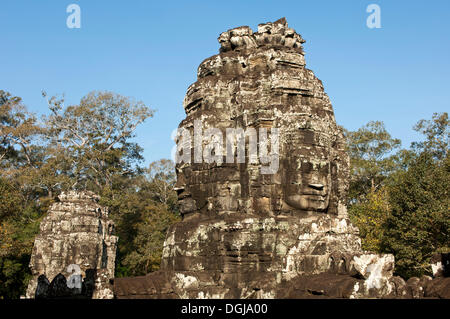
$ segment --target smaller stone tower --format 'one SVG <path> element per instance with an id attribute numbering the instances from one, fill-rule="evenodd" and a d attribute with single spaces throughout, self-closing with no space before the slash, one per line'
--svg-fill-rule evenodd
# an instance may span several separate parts
<path id="1" fill-rule="evenodd" d="M 99 197 L 91 192 L 71 192 L 60 194 L 59 200 L 50 207 L 48 214 L 41 222 L 39 235 L 36 237 L 30 262 L 30 267 L 33 275 L 27 290 L 26 298 L 83 298 L 106 299 L 113 298 L 112 286 L 110 280 L 114 278 L 115 258 L 118 238 L 114 234 L 114 224 L 108 217 L 108 208 L 98 205 Z"/>

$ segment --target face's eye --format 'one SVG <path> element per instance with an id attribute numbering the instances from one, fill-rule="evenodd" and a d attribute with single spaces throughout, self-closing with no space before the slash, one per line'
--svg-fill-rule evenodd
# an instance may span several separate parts
<path id="1" fill-rule="evenodd" d="M 313 164 L 309 162 L 303 162 L 301 167 L 301 171 L 304 173 L 310 173 L 313 169 Z"/>
<path id="2" fill-rule="evenodd" d="M 320 172 L 326 174 L 328 174 L 330 170 L 330 164 L 328 162 L 324 162 L 320 164 Z"/>

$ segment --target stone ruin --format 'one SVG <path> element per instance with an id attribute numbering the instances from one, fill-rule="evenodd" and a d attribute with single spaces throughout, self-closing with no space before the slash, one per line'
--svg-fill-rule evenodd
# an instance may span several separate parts
<path id="1" fill-rule="evenodd" d="M 346 209 L 346 196 L 349 180 L 349 161 L 341 128 L 336 123 L 332 106 L 321 81 L 305 65 L 302 37 L 289 27 L 284 18 L 272 23 L 260 24 L 256 33 L 246 26 L 229 30 L 219 35 L 220 53 L 203 61 L 198 68 L 198 80 L 188 88 L 184 103 L 186 117 L 178 127 L 193 139 L 179 139 L 177 155 L 186 159 L 176 165 L 178 198 L 183 220 L 169 229 L 164 245 L 161 270 L 141 277 L 115 279 L 114 292 L 117 298 L 289 298 L 332 297 L 354 298 L 411 296 L 411 289 L 401 278 L 393 276 L 394 256 L 389 254 L 372 254 L 362 250 L 358 229 L 349 222 Z M 236 147 L 240 141 L 226 134 L 230 128 L 244 130 L 245 161 L 238 161 L 239 152 L 227 153 L 229 146 L 211 147 L 212 134 L 199 134 L 218 130 L 231 147 Z M 279 136 L 271 135 L 271 143 L 264 143 L 259 134 L 257 159 L 250 146 L 251 131 L 265 128 L 267 133 L 279 130 Z M 261 152 L 266 145 L 278 146 L 278 162 L 270 161 L 270 154 Z M 272 174 L 262 172 L 269 162 L 277 168 Z M 206 154 L 215 161 L 199 161 Z M 420 287 L 430 278 L 425 278 L 415 286 Z M 226 160 L 228 153 L 235 161 Z"/>
<path id="2" fill-rule="evenodd" d="M 374 254 L 362 250 L 358 229 L 349 222 L 346 209 L 346 196 L 349 180 L 349 160 L 342 131 L 336 123 L 331 103 L 320 80 L 305 65 L 302 37 L 289 27 L 284 18 L 275 22 L 258 25 L 258 33 L 247 27 L 234 28 L 219 35 L 220 53 L 203 61 L 198 68 L 198 80 L 188 88 L 184 103 L 186 116 L 179 127 L 178 157 L 185 159 L 176 165 L 179 206 L 183 219 L 169 228 L 164 245 L 160 270 L 144 276 L 128 278 L 115 278 L 113 290 L 115 298 L 362 298 L 375 297 L 391 298 L 450 297 L 450 280 L 448 276 L 449 257 L 434 260 L 433 271 L 437 277 L 412 278 L 407 282 L 393 275 L 394 257 L 389 254 Z M 41 226 L 41 234 L 37 237 L 30 265 L 34 275 L 28 290 L 29 297 L 68 295 L 66 281 L 68 264 L 79 264 L 84 278 L 81 296 L 112 298 L 109 281 L 113 276 L 117 238 L 111 235 L 113 225 L 107 218 L 107 210 L 97 205 L 94 194 L 61 194 L 59 203 L 54 204 Z"/>
<path id="3" fill-rule="evenodd" d="M 35 239 L 30 265 L 32 277 L 27 290 L 26 298 L 82 298 L 109 299 L 113 298 L 112 281 L 114 275 L 117 237 L 113 235 L 115 225 L 108 219 L 108 209 L 98 204 L 99 197 L 91 192 L 70 192 L 59 195 L 59 201 L 51 206 L 48 213 L 41 222 L 39 235 Z"/>

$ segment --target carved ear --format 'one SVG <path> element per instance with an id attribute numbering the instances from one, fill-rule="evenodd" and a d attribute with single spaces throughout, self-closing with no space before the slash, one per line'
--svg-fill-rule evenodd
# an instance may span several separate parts
<path id="1" fill-rule="evenodd" d="M 349 169 L 350 161 L 346 149 L 346 142 L 342 128 L 338 126 L 337 129 L 337 133 L 334 137 L 331 150 L 331 176 L 330 199 L 328 214 L 343 215 L 338 212 L 345 209 L 349 184 Z"/>
<path id="2" fill-rule="evenodd" d="M 333 215 L 337 215 L 338 213 L 338 200 L 339 202 L 338 193 L 339 186 L 338 169 L 339 165 L 336 158 L 333 155 L 330 165 L 330 169 L 331 181 L 329 199 L 329 204 L 328 208 L 327 213 Z"/>

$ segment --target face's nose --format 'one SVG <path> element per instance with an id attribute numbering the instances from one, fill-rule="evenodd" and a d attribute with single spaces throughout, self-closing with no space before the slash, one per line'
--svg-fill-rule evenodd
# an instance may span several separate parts
<path id="1" fill-rule="evenodd" d="M 324 186 L 323 184 L 317 183 L 310 183 L 309 186 L 310 187 L 316 190 L 320 190 L 319 191 L 323 190 Z"/>
<path id="2" fill-rule="evenodd" d="M 182 173 L 181 175 L 181 170 L 177 168 L 177 179 L 173 189 L 176 191 L 178 196 L 179 196 L 184 192 L 186 184 L 184 175 Z"/>
<path id="3" fill-rule="evenodd" d="M 182 200 L 188 197 L 191 197 L 190 193 L 187 190 L 186 192 L 185 184 L 181 183 L 180 184 L 178 180 L 177 182 L 173 189 L 175 190 L 177 194 L 178 200 Z"/>
<path id="4" fill-rule="evenodd" d="M 182 186 L 177 186 L 176 184 L 174 188 L 173 188 L 177 193 L 177 195 L 179 195 L 183 192 L 185 188 Z"/>

